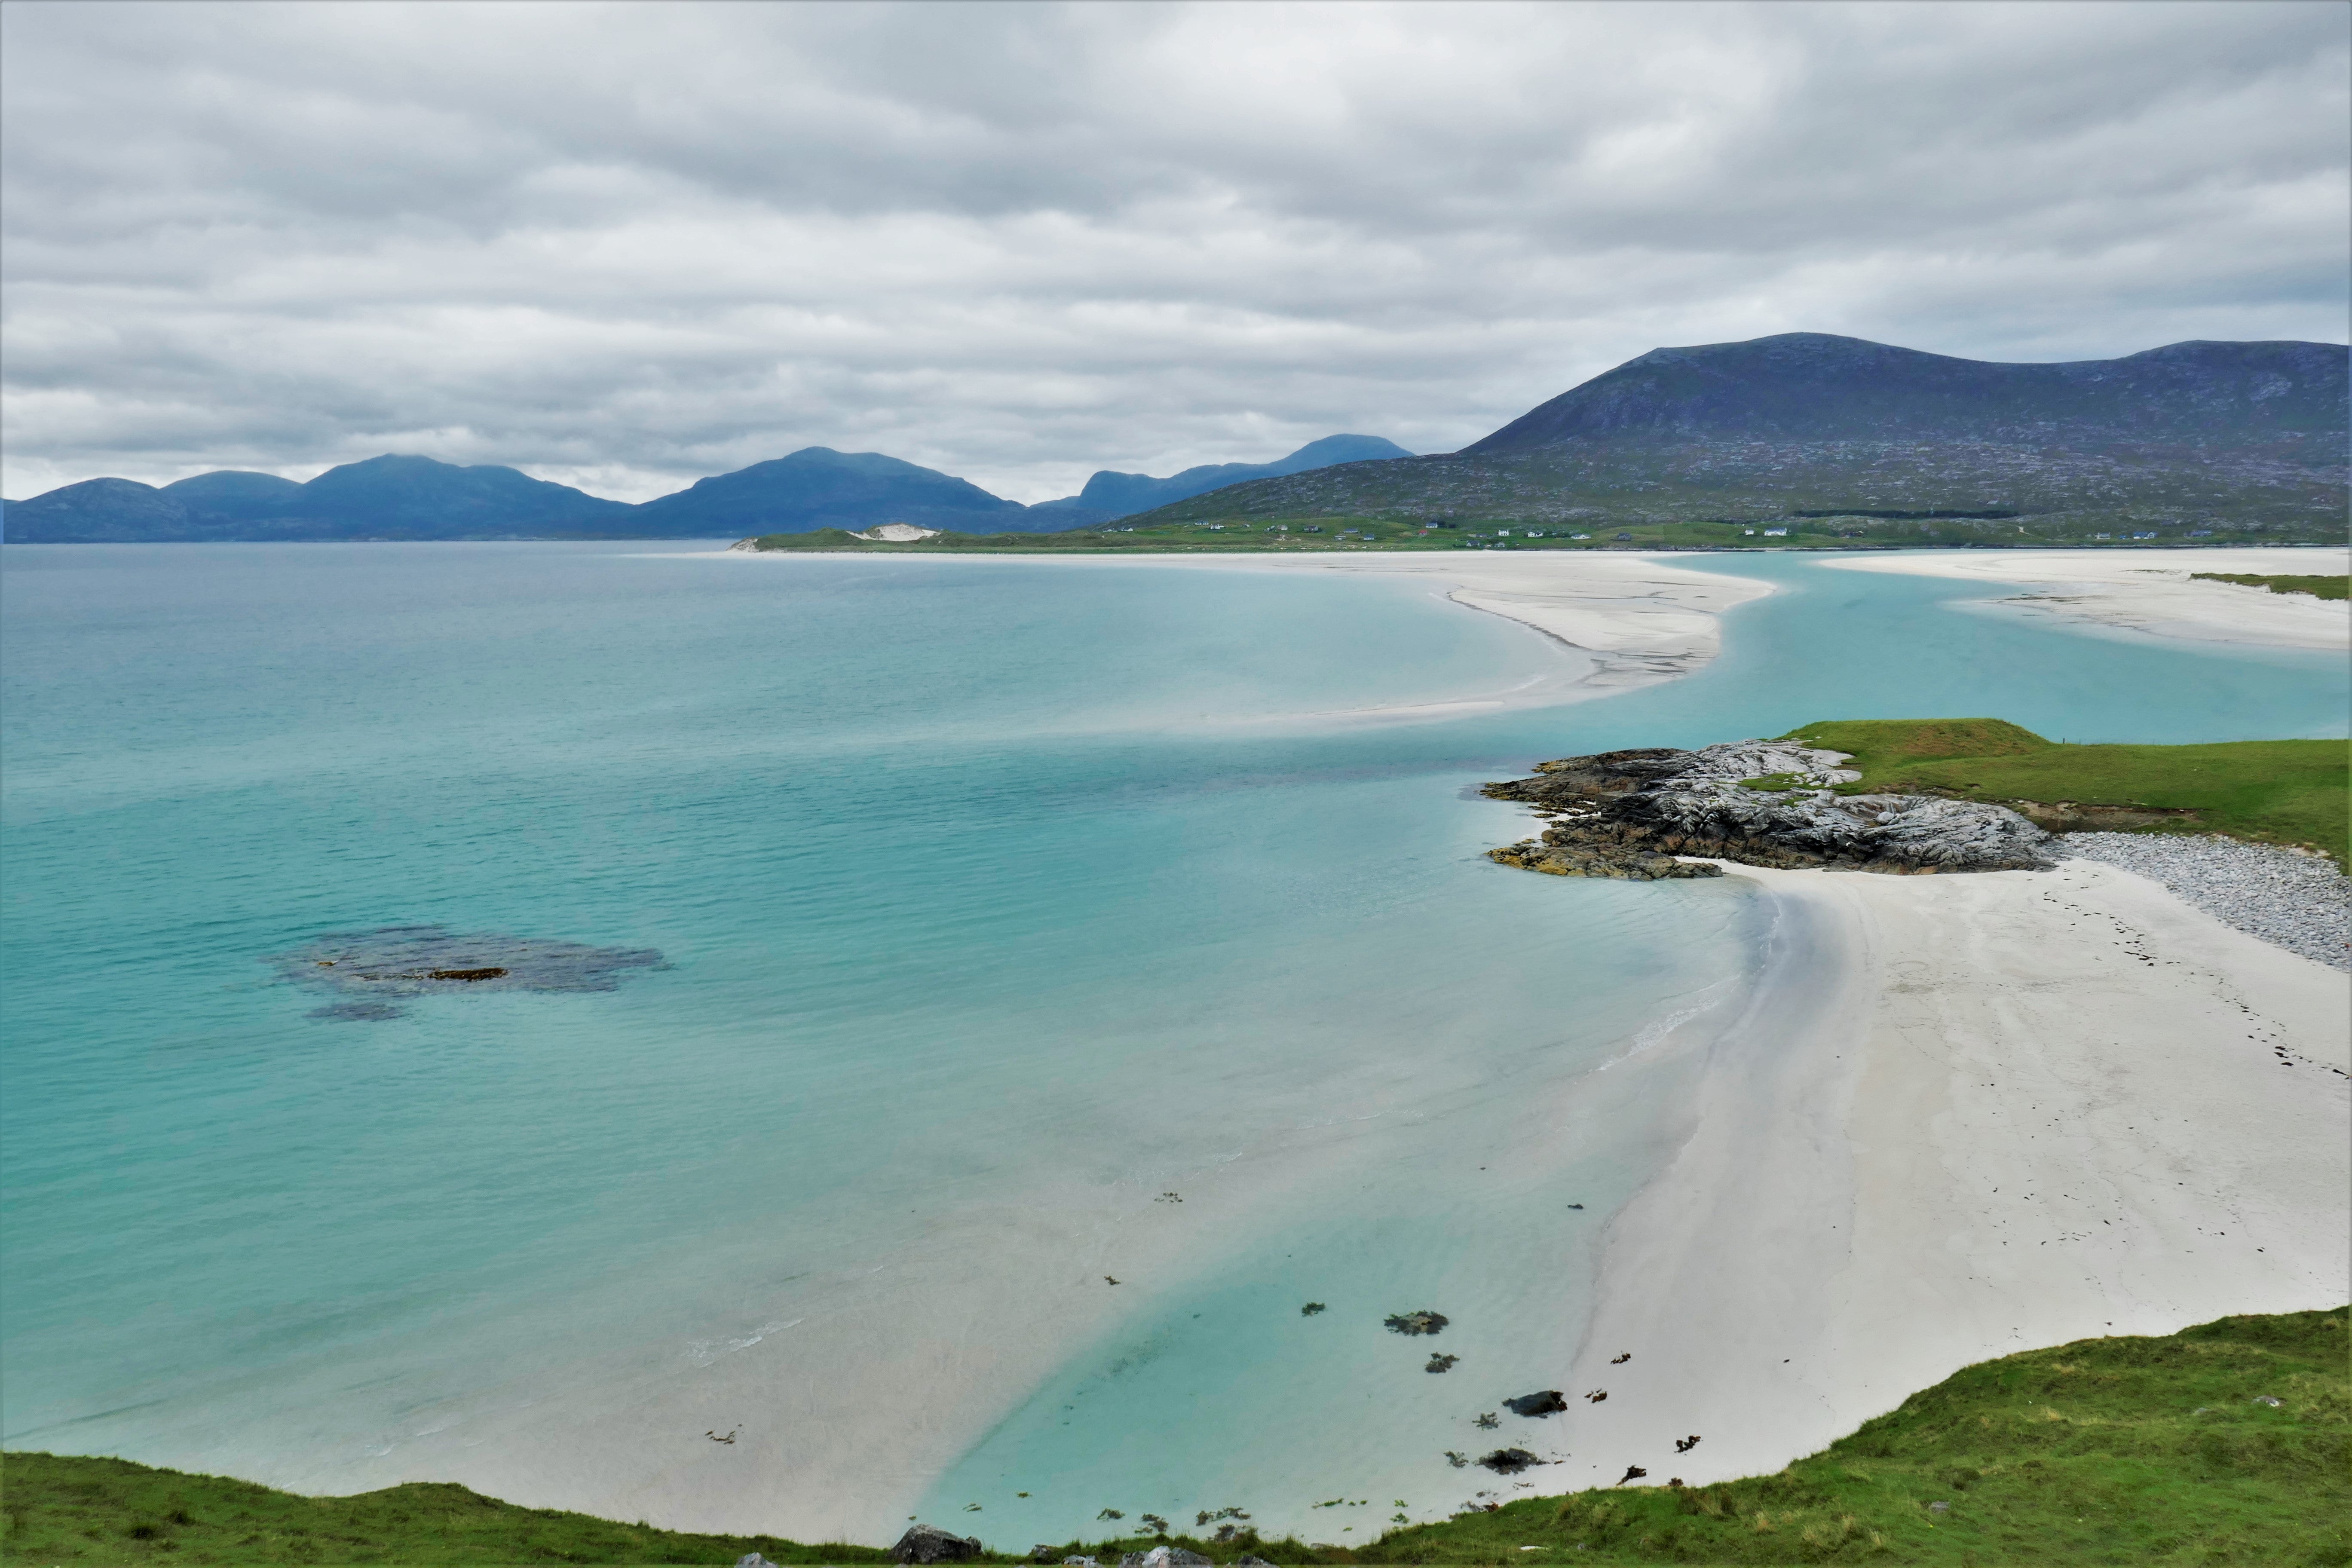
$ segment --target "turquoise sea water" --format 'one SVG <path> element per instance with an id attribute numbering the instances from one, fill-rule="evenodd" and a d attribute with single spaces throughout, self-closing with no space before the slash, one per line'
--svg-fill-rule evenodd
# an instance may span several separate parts
<path id="1" fill-rule="evenodd" d="M 1467 1409 L 1544 1379 L 1575 1337 L 1591 1236 L 1664 1146 L 1675 1079 L 1632 1053 L 1676 1018 L 1727 1018 L 1761 961 L 1766 921 L 1736 884 L 1561 883 L 1484 862 L 1524 817 L 1465 792 L 1545 755 L 1778 733 L 1821 717 L 1990 713 L 2074 740 L 2186 741 L 2346 732 L 2347 672 L 2329 656 L 2188 648 L 1954 610 L 1986 589 L 1754 557 L 1703 563 L 1785 587 L 1729 616 L 1724 657 L 1692 679 L 1591 701 L 1381 722 L 1374 712 L 1522 687 L 1575 666 L 1555 644 L 1401 582 L 989 561 L 709 560 L 563 545 L 9 547 L 0 553 L 5 970 L 0 970 L 0 1427 L 9 1447 L 108 1453 L 328 1489 L 377 1483 L 429 1436 L 495 1385 L 513 1403 L 647 1345 L 697 1365 L 782 1332 L 809 1284 L 951 1237 L 1057 1290 L 1097 1286 L 1096 1258 L 1024 1253 L 1007 1215 L 1093 1193 L 1155 1261 L 1121 1310 L 992 1403 L 961 1453 L 906 1504 L 1015 1545 L 1089 1530 L 1099 1507 L 1181 1514 L 1238 1503 L 1271 1523 L 1339 1492 L 1430 1518 L 1472 1489 L 1442 1458 Z M 669 964 L 595 994 L 430 996 L 385 1022 L 326 1022 L 264 962 L 321 933 L 412 924 L 660 950 Z M 1443 1342 L 1480 1381 L 1430 1377 L 1379 1317 L 1427 1305 L 1457 1320 Z M 780 1529 L 826 1515 L 770 1475 L 740 1508 Z M 1155 1197 L 1191 1188 L 1185 1242 L 1150 1253 Z"/>

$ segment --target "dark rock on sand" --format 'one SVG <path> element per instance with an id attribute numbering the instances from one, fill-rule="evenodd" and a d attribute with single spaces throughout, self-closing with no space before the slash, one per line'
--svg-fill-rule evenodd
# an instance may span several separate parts
<path id="1" fill-rule="evenodd" d="M 1683 752 L 1657 749 L 1613 752 L 1542 763 L 1535 777 L 1486 785 L 1489 797 L 1521 801 L 1561 813 L 1538 837 L 1489 852 L 1497 862 L 1553 874 L 1646 879 L 1720 875 L 1720 867 L 1690 864 L 1675 857 L 1701 857 L 1778 868 L 1828 868 L 1900 873 L 2050 868 L 2044 831 L 2011 809 L 1978 802 L 1900 795 L 1839 795 L 1835 788 L 1860 776 L 1841 766 L 1844 754 L 1779 742 L 1741 742 Z M 1787 787 L 1750 790 L 1742 781 L 1769 778 Z"/>
<path id="2" fill-rule="evenodd" d="M 1565 1411 L 1568 1407 L 1562 1393 L 1556 1390 L 1547 1390 L 1504 1400 L 1504 1405 L 1515 1414 L 1528 1417 L 1541 1417 Z"/>
<path id="3" fill-rule="evenodd" d="M 1475 1461 L 1481 1466 L 1500 1474 L 1516 1474 L 1544 1462 L 1529 1451 L 1517 1447 L 1494 1450 Z"/>
<path id="4" fill-rule="evenodd" d="M 917 1523 L 909 1528 L 892 1548 L 892 1556 L 897 1563 L 927 1564 L 946 1562 L 963 1562 L 977 1558 L 982 1551 L 982 1542 L 976 1537 L 961 1537 L 927 1523 Z"/>
<path id="5" fill-rule="evenodd" d="M 1385 1326 L 1392 1331 L 1411 1336 L 1436 1334 L 1446 1327 L 1450 1320 L 1442 1314 L 1426 1310 L 1392 1315 L 1384 1320 Z"/>

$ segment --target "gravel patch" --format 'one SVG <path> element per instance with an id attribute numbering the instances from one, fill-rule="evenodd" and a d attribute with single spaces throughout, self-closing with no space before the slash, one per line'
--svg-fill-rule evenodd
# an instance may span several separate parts
<path id="1" fill-rule="evenodd" d="M 2352 881 L 2325 858 L 2213 836 L 2148 835 L 2092 832 L 2065 835 L 2058 842 L 2059 853 L 2109 864 L 2157 881 L 2188 902 L 2235 928 L 2339 970 L 2352 971 Z"/>

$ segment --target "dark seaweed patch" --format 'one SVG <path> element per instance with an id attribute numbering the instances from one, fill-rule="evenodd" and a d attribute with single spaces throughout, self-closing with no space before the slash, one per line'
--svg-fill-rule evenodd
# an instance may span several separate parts
<path id="1" fill-rule="evenodd" d="M 401 1016 L 405 998 L 439 992 L 526 991 L 546 993 L 612 991 L 627 971 L 667 967 L 660 952 L 650 949 L 614 948 L 496 933 L 454 933 L 440 926 L 407 926 L 322 935 L 300 948 L 268 959 L 284 980 L 338 996 L 308 1015 L 324 1020 L 365 1021 Z"/>

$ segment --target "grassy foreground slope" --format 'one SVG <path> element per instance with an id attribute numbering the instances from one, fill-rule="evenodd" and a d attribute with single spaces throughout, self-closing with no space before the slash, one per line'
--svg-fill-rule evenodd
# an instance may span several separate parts
<path id="1" fill-rule="evenodd" d="M 2352 747 L 2338 740 L 2292 740 L 2182 745 L 2074 744 L 2053 742 L 1999 719 L 1823 721 L 1801 726 L 1783 738 L 1852 753 L 1863 778 L 1848 793 L 1888 791 L 1939 795 L 2011 805 L 2047 827 L 2208 832 L 2254 841 L 2314 848 L 2347 864 L 2347 789 L 2352 789 Z"/>
<path id="2" fill-rule="evenodd" d="M 2166 1337 L 2102 1338 L 1974 1365 L 1779 1474 L 1696 1489 L 1652 1484 L 1521 1500 L 1392 1533 L 1360 1548 L 1158 1537 L 1226 1561 L 1246 1550 L 1277 1563 L 1520 1563 L 1552 1555 L 1583 1563 L 2025 1564 L 2345 1564 L 2352 1561 L 2352 1375 L 2347 1375 L 2347 1311 L 2222 1319 Z M 690 1535 L 499 1503 L 452 1485 L 408 1485 L 352 1498 L 315 1499 L 111 1460 L 12 1453 L 0 1461 L 1 1552 L 12 1565 L 44 1563 L 728 1563 L 754 1550 L 776 1563 L 863 1563 L 886 1555 L 873 1547 L 804 1546 L 772 1538 Z M 1153 1538 L 1057 1548 L 1112 1562 Z"/>
<path id="3" fill-rule="evenodd" d="M 1390 1535 L 1357 1560 L 1398 1563 L 1549 1561 L 1731 1563 L 1880 1563 L 1992 1568 L 2006 1564 L 2343 1564 L 2352 1560 L 2352 1377 L 2347 1377 L 2345 1310 L 2223 1319 L 2164 1338 L 2102 1338 L 1971 1366 L 1779 1475 L 1697 1489 L 1647 1486 L 1522 1500 L 1498 1511 Z"/>

